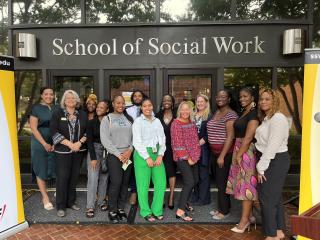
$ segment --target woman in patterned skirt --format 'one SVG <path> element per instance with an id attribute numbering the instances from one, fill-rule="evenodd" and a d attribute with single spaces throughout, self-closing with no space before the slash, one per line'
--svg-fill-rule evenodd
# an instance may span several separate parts
<path id="1" fill-rule="evenodd" d="M 242 233 L 247 229 L 250 230 L 250 218 L 252 211 L 253 201 L 258 200 L 256 186 L 257 186 L 256 157 L 254 151 L 255 147 L 253 141 L 256 129 L 258 127 L 259 123 L 253 91 L 249 88 L 242 88 L 239 93 L 239 99 L 242 109 L 243 109 L 241 117 L 234 122 L 235 137 L 236 137 L 235 145 L 233 153 L 233 157 L 228 179 L 226 193 L 234 195 L 235 199 L 242 201 L 242 213 L 240 221 L 235 227 L 231 229 L 233 232 Z"/>

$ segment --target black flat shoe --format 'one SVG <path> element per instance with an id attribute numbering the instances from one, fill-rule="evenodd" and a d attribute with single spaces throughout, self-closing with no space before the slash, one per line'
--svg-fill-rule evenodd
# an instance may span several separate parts
<path id="1" fill-rule="evenodd" d="M 171 211 L 172 210 L 174 209 L 174 205 L 168 205 L 168 207 Z"/>
<path id="2" fill-rule="evenodd" d="M 110 221 L 110 222 L 114 224 L 119 223 L 118 215 L 117 212 L 109 212 L 108 216 Z"/>
<path id="3" fill-rule="evenodd" d="M 185 222 L 192 222 L 193 220 L 193 218 L 189 216 L 185 213 L 183 213 L 183 214 L 179 216 L 179 215 L 176 214 L 176 218 Z M 189 217 L 189 221 L 188 219 Z"/>
<path id="4" fill-rule="evenodd" d="M 185 210 L 191 212 L 195 211 L 194 210 L 194 208 L 190 205 L 187 203 L 185 206 Z"/>
<path id="5" fill-rule="evenodd" d="M 123 209 L 119 209 L 117 212 L 118 218 L 120 221 L 127 221 L 127 215 Z"/>

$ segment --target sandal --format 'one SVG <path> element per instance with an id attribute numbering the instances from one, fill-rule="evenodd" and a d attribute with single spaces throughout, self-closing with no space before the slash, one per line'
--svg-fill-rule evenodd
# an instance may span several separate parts
<path id="1" fill-rule="evenodd" d="M 190 206 L 188 202 L 185 206 L 185 209 L 188 211 L 193 212 L 194 210 L 194 209 L 191 205 Z"/>
<path id="2" fill-rule="evenodd" d="M 89 218 L 93 218 L 94 216 L 94 210 L 92 209 L 88 209 L 86 212 L 86 217 Z"/>
<path id="3" fill-rule="evenodd" d="M 99 206 L 101 211 L 107 211 L 108 210 L 108 206 L 106 201 L 102 201 L 104 202 Z"/>
<path id="4" fill-rule="evenodd" d="M 164 216 L 162 215 L 158 215 L 160 216 L 154 216 L 157 220 L 161 220 L 160 221 L 164 219 Z"/>
<path id="5" fill-rule="evenodd" d="M 155 222 L 155 217 L 151 214 L 150 214 L 146 216 L 145 215 L 144 219 L 149 222 Z"/>
<path id="6" fill-rule="evenodd" d="M 183 220 L 185 222 L 192 222 L 193 220 L 193 218 L 189 216 L 185 213 L 183 213 L 183 214 L 179 216 L 179 215 L 176 214 L 176 218 L 180 220 Z"/>

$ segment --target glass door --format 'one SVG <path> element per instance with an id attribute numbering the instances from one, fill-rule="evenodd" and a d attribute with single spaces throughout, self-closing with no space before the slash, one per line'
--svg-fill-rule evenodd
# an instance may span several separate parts
<path id="1" fill-rule="evenodd" d="M 105 89 L 108 91 L 105 95 L 109 96 L 110 99 L 117 95 L 121 95 L 125 98 L 126 102 L 126 106 L 131 106 L 131 98 L 130 100 L 131 95 L 134 90 L 140 90 L 144 92 L 144 94 L 151 98 L 154 102 L 155 95 L 153 90 L 154 80 L 153 82 L 154 76 L 153 70 L 111 70 L 106 71 L 105 78 L 106 78 L 105 85 Z"/>
<path id="2" fill-rule="evenodd" d="M 166 89 L 164 91 L 174 96 L 177 105 L 183 101 L 190 101 L 194 103 L 196 97 L 199 93 L 207 95 L 212 100 L 217 88 L 216 75 L 216 71 L 213 69 L 168 69 L 165 73 L 165 79 L 166 81 L 164 85 Z"/>
<path id="3" fill-rule="evenodd" d="M 50 77 L 51 83 L 55 91 L 56 104 L 59 104 L 62 96 L 65 91 L 71 89 L 78 93 L 81 101 L 82 106 L 85 102 L 87 97 L 92 93 L 99 95 L 97 90 L 98 86 L 97 81 L 98 76 L 97 72 L 88 70 L 60 70 L 54 70 L 50 72 Z"/>

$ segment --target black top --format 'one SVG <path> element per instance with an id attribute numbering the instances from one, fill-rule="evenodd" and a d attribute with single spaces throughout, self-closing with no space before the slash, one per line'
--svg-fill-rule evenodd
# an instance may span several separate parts
<path id="1" fill-rule="evenodd" d="M 101 123 L 98 117 L 94 117 L 93 119 L 88 121 L 87 129 L 86 134 L 87 132 L 87 144 L 90 155 L 91 160 L 97 160 L 96 154 L 95 152 L 94 143 L 101 143 L 100 134 L 100 123 Z"/>
<path id="2" fill-rule="evenodd" d="M 171 144 L 171 125 L 175 118 L 175 110 L 173 110 L 172 113 L 173 114 L 172 117 L 171 121 L 167 124 L 164 122 L 164 111 L 160 111 L 154 116 L 157 117 L 159 119 L 163 127 L 166 139 L 166 150 L 164 154 L 164 160 L 167 161 L 173 161 L 173 156 Z"/>
<path id="3" fill-rule="evenodd" d="M 254 120 L 255 120 L 259 121 L 258 117 L 258 113 L 256 109 L 252 109 L 250 112 L 243 116 L 242 116 L 235 121 L 234 123 L 235 137 L 238 138 L 244 138 L 246 133 L 247 126 L 249 121 Z"/>
<path id="4" fill-rule="evenodd" d="M 80 140 L 84 136 L 86 136 L 87 115 L 84 111 L 80 110 L 75 110 L 76 119 L 74 122 L 68 121 L 68 114 L 65 110 L 60 108 L 52 114 L 52 118 L 50 122 L 50 131 L 53 141 L 54 146 L 55 144 L 55 152 L 64 154 L 73 152 L 66 146 L 60 143 L 65 139 L 67 139 L 72 142 L 76 142 Z M 83 144 L 80 149 L 80 151 L 86 151 L 86 144 Z"/>

